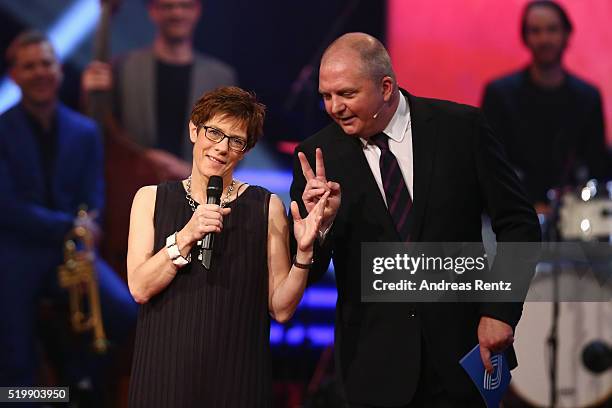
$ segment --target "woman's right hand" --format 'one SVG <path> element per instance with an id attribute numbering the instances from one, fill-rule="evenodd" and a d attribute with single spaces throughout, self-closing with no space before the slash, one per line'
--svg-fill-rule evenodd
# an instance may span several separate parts
<path id="1" fill-rule="evenodd" d="M 177 242 L 180 249 L 186 246 L 190 246 L 201 239 L 210 232 L 217 233 L 221 232 L 223 225 L 223 216 L 229 215 L 231 208 L 223 208 L 218 205 L 212 204 L 203 204 L 198 206 L 187 224 L 177 233 Z"/>

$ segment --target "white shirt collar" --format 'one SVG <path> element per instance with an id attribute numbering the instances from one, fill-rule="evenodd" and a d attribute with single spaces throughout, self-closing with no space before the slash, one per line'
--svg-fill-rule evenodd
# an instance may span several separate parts
<path id="1" fill-rule="evenodd" d="M 393 116 L 383 131 L 388 137 L 398 143 L 402 141 L 404 137 L 411 120 L 409 106 L 404 95 L 400 93 L 400 97 L 398 106 Z M 365 148 L 368 143 L 366 139 L 360 138 L 361 142 Z"/>

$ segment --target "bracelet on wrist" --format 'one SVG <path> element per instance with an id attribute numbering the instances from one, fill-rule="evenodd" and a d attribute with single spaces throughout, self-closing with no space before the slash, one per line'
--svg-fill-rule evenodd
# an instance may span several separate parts
<path id="1" fill-rule="evenodd" d="M 188 254 L 187 258 L 183 257 L 179 250 L 176 240 L 177 236 L 177 232 L 176 232 L 167 237 L 166 242 L 166 250 L 169 257 L 173 264 L 179 267 L 182 267 L 190 263 L 191 259 L 191 254 Z"/>
<path id="2" fill-rule="evenodd" d="M 297 267 L 303 269 L 310 269 L 314 262 L 314 258 L 311 259 L 310 263 L 304 264 L 297 261 L 297 256 L 296 254 L 293 258 L 293 260 L 292 264 Z"/>

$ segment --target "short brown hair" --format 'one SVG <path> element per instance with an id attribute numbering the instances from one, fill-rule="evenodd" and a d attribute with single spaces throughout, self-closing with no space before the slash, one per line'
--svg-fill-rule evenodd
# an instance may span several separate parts
<path id="1" fill-rule="evenodd" d="M 50 40 L 46 35 L 39 31 L 35 30 L 27 30 L 19 34 L 12 40 L 7 49 L 5 53 L 5 58 L 8 68 L 11 68 L 15 63 L 18 50 L 27 46 L 34 44 L 46 43 L 50 44 Z"/>
<path id="2" fill-rule="evenodd" d="M 263 134 L 263 125 L 265 117 L 265 105 L 257 101 L 255 94 L 234 86 L 221 87 L 202 95 L 193 107 L 190 118 L 191 122 L 197 127 L 202 125 L 214 117 L 219 116 L 237 119 L 240 123 L 245 125 L 247 133 L 247 149 L 251 149 Z"/>

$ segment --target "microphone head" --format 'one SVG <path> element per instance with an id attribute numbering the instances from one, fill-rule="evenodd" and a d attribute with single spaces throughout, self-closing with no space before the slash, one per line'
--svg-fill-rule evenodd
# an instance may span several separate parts
<path id="1" fill-rule="evenodd" d="M 216 175 L 210 177 L 207 188 L 207 196 L 210 200 L 210 198 L 214 198 L 218 201 L 221 196 L 223 188 L 223 181 L 221 177 Z"/>

